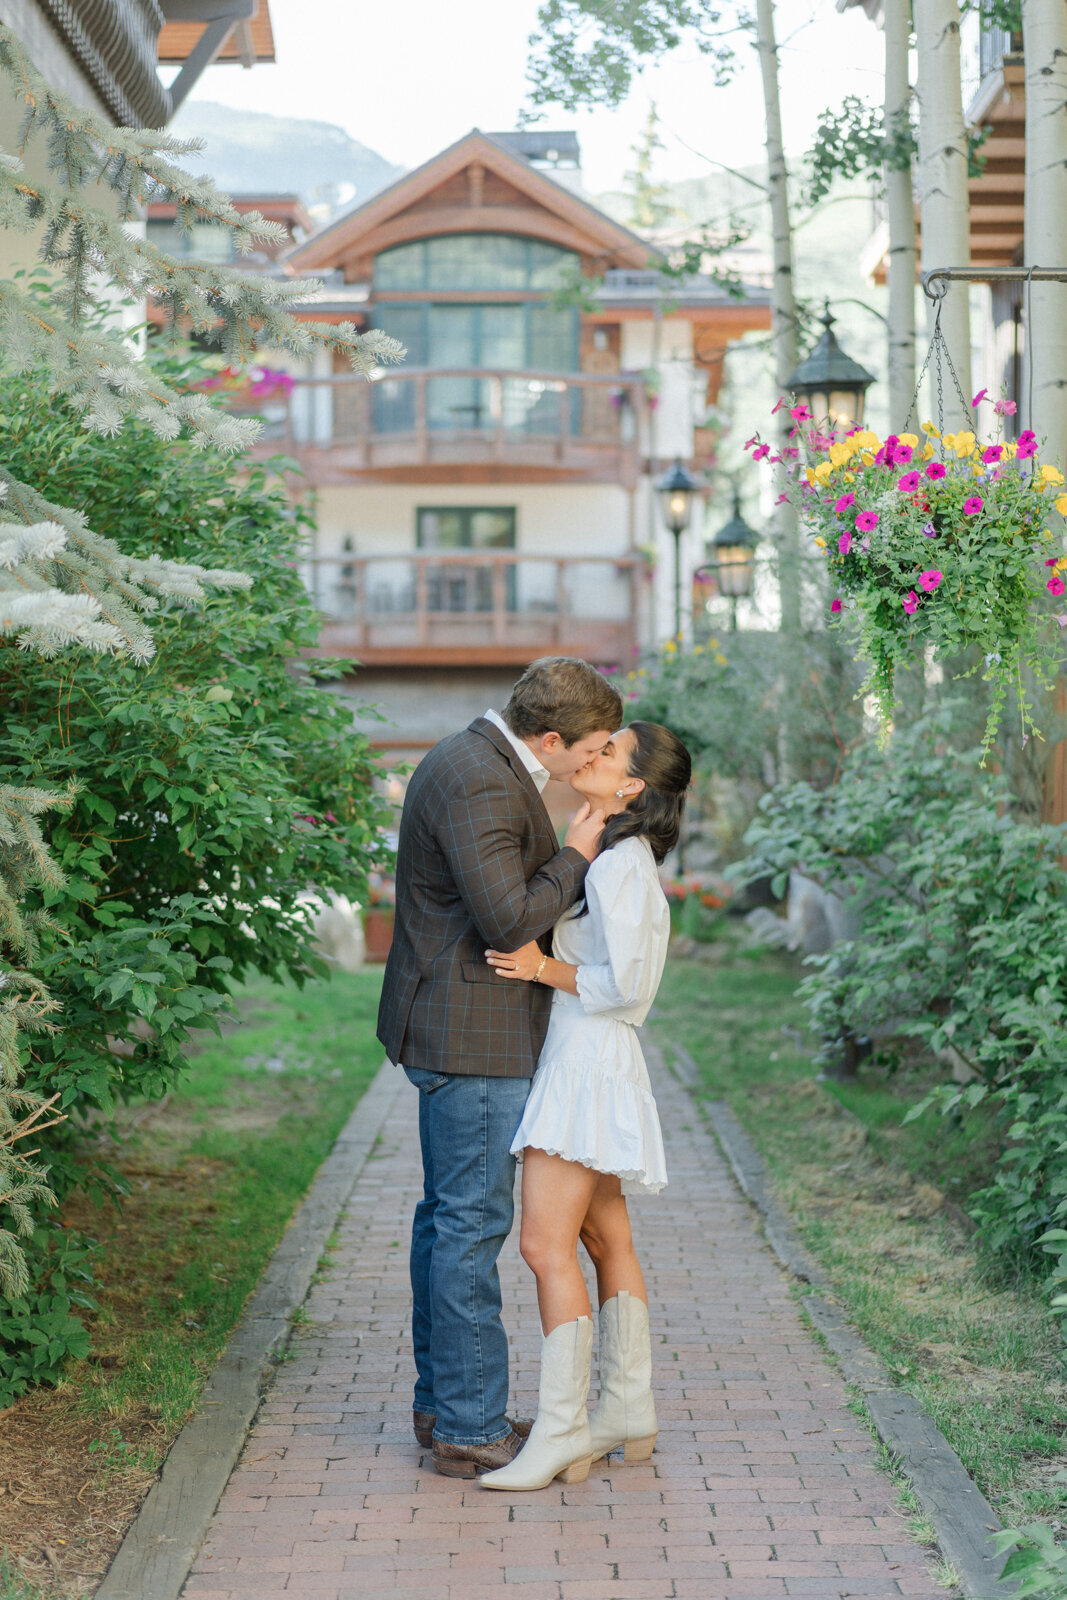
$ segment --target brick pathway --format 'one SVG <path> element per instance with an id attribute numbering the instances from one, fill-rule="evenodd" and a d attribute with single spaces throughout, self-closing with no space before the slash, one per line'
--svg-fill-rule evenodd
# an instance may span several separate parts
<path id="1" fill-rule="evenodd" d="M 845 1407 L 843 1386 L 799 1318 L 784 1278 L 710 1135 L 672 1076 L 655 1074 L 672 1182 L 664 1195 L 632 1205 L 639 1250 L 649 1272 L 660 1439 L 652 1464 L 599 1464 L 584 1484 L 507 1497 L 439 1476 L 421 1458 L 410 1431 L 411 1358 L 405 1237 L 418 1186 L 414 1092 L 404 1083 L 344 1218 L 333 1272 L 308 1297 L 309 1324 L 296 1332 L 291 1359 L 280 1367 L 184 1593 L 199 1600 L 239 1600 L 282 1592 L 292 1600 L 472 1600 L 499 1600 L 505 1586 L 519 1600 L 766 1600 L 781 1596 L 909 1596 L 945 1600 L 902 1524 L 866 1433 Z M 533 1414 L 539 1334 L 531 1279 L 511 1242 L 502 1261 L 506 1313 L 513 1344 L 513 1411 Z"/>

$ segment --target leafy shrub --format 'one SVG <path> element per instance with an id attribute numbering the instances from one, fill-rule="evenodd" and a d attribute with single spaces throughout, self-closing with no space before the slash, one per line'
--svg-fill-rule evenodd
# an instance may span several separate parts
<path id="1" fill-rule="evenodd" d="M 108 1114 L 119 1100 L 163 1094 L 180 1073 L 189 1030 L 210 1025 L 227 1000 L 230 981 L 252 971 L 301 977 L 323 969 L 312 951 L 303 891 L 336 888 L 359 899 L 368 869 L 380 856 L 385 809 L 373 794 L 374 761 L 366 736 L 353 726 L 351 707 L 321 687 L 341 668 L 300 655 L 316 645 L 318 622 L 296 567 L 308 518 L 261 469 L 158 439 L 147 425 L 133 422 L 113 441 L 87 432 L 41 380 L 7 375 L 4 386 L 5 461 L 21 479 L 84 509 L 92 525 L 135 557 L 170 556 L 249 573 L 253 587 L 245 596 L 212 598 L 194 613 L 164 601 L 153 625 L 157 654 L 147 666 L 65 652 L 46 662 L 0 644 L 0 783 L 54 790 L 76 784 L 68 809 L 43 818 L 48 847 L 63 879 L 27 888 L 25 914 L 46 913 L 33 968 L 59 1005 L 57 1035 L 24 1036 L 20 1057 L 27 1092 L 59 1096 L 69 1121 L 50 1133 L 44 1152 L 57 1194 L 88 1177 L 114 1189 L 114 1176 L 73 1161 L 73 1142 L 87 1115 Z"/>
<path id="2" fill-rule="evenodd" d="M 86 1290 L 93 1283 L 89 1250 L 83 1242 L 58 1230 L 38 1228 L 24 1246 L 32 1287 L 20 1296 L 0 1302 L 0 1409 L 8 1405 L 32 1383 L 55 1382 L 67 1357 L 82 1358 L 88 1353 L 91 1336 L 76 1311 L 96 1309 Z"/>
<path id="3" fill-rule="evenodd" d="M 991 1250 L 1031 1257 L 1038 1234 L 1067 1220 L 1067 881 L 1058 860 L 1067 852 L 1067 829 L 1015 820 L 1004 781 L 978 771 L 979 751 L 962 757 L 946 748 L 951 713 L 944 711 L 895 736 L 884 754 L 866 747 L 849 760 L 838 784 L 822 794 L 803 783 L 769 795 L 747 836 L 746 877 L 772 873 L 783 888 L 793 865 L 845 897 L 859 910 L 862 934 L 808 961 L 814 970 L 800 987 L 817 1030 L 832 1041 L 877 1027 L 919 1039 L 933 1052 L 951 1052 L 970 1072 L 969 1082 L 939 1084 L 909 1116 L 936 1106 L 945 1115 L 965 1115 L 983 1103 L 993 1109 L 1006 1139 L 990 1183 L 971 1199 L 971 1212 Z"/>

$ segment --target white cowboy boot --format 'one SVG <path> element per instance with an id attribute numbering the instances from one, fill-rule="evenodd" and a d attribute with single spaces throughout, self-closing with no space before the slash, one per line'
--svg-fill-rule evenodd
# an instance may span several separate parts
<path id="1" fill-rule="evenodd" d="M 659 1432 L 651 1386 L 651 1353 L 648 1310 L 643 1301 L 624 1290 L 601 1306 L 599 1325 L 599 1401 L 589 1421 L 594 1460 L 623 1445 L 625 1462 L 638 1462 L 650 1459 Z"/>
<path id="2" fill-rule="evenodd" d="M 592 1459 L 586 1402 L 589 1388 L 593 1322 L 586 1316 L 554 1328 L 543 1340 L 537 1415 L 526 1443 L 511 1463 L 479 1477 L 482 1485 L 497 1490 L 533 1490 L 545 1487 L 556 1477 L 568 1484 L 586 1480 Z"/>

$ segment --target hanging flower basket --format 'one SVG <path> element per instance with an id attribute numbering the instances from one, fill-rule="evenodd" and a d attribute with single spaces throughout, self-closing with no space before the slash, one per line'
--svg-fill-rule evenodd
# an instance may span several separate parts
<path id="1" fill-rule="evenodd" d="M 976 646 L 993 693 L 983 748 L 993 743 L 1010 688 L 1016 692 L 1024 740 L 1035 730 L 1022 673 L 1024 665 L 1046 684 L 1058 658 L 1059 629 L 1067 626 L 1067 614 L 1055 615 L 1048 601 L 1058 601 L 1067 587 L 1067 565 L 1047 523 L 1054 509 L 1067 515 L 1063 473 L 1037 461 L 1037 437 L 1027 430 L 1014 442 L 981 442 L 971 430 L 941 436 L 933 423 L 922 424 L 922 436 L 905 432 L 880 441 L 873 432 L 856 428 L 840 441 L 810 430 L 811 414 L 800 404 L 790 409 L 807 461 L 798 463 L 785 491 L 827 562 L 834 593 L 829 610 L 855 624 L 861 657 L 871 664 L 866 690 L 873 693 L 885 731 L 893 711 L 895 670 L 913 662 L 927 648 L 941 661 Z M 996 402 L 999 415 L 1015 408 L 1007 402 Z M 767 448 L 752 440 L 753 455 Z"/>

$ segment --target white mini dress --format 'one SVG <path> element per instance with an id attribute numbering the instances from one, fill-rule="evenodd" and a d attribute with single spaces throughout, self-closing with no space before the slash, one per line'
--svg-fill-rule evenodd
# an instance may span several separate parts
<path id="1" fill-rule="evenodd" d="M 592 863 L 585 881 L 586 915 L 564 915 L 554 929 L 553 956 L 577 967 L 577 996 L 555 990 L 548 1031 L 521 1122 L 510 1147 L 514 1154 L 530 1146 L 621 1178 L 624 1194 L 657 1193 L 668 1182 L 661 1130 L 647 1069 L 636 1031 L 646 1018 L 663 974 L 670 929 L 669 911 L 649 845 L 643 838 L 630 838 L 605 851 Z"/>

